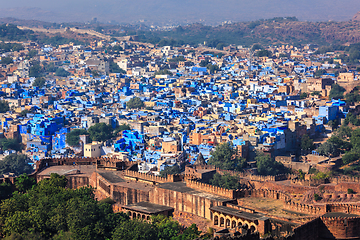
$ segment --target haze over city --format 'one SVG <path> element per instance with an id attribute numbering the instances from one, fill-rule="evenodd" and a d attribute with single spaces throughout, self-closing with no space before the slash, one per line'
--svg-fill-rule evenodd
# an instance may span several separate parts
<path id="1" fill-rule="evenodd" d="M 316 0 L 318 1 L 305 0 L 300 2 L 291 0 L 275 0 L 271 1 L 267 0 L 227 0 L 223 1 L 213 0 L 200 0 L 194 1 L 186 0 L 182 1 L 166 0 L 160 0 L 146 1 L 142 0 L 126 1 L 105 0 L 101 1 L 95 0 L 80 0 L 72 1 L 68 0 L 60 1 L 49 1 L 41 0 L 27 1 L 23 0 L 7 1 L 1 0 L 0 13 L 2 17 L 13 17 L 23 19 L 30 19 L 54 22 L 69 22 L 74 21 L 85 22 L 95 18 L 102 22 L 131 23 L 142 22 L 149 25 L 154 24 L 162 25 L 169 24 L 182 24 L 198 22 L 202 22 L 206 24 L 218 24 L 224 21 L 248 21 L 267 18 L 278 17 L 294 16 L 303 21 L 345 21 L 351 19 L 353 15 L 360 10 L 360 1 L 356 0 Z"/>

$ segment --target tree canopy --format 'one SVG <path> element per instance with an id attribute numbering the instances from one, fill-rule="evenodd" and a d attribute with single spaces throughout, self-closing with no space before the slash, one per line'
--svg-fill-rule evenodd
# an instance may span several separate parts
<path id="1" fill-rule="evenodd" d="M 44 87 L 44 86 L 46 82 L 45 78 L 41 77 L 37 77 L 34 81 L 32 85 L 32 86 L 41 88 Z"/>
<path id="2" fill-rule="evenodd" d="M 307 151 L 315 149 L 315 147 L 312 139 L 306 134 L 304 134 L 301 138 L 301 149 Z"/>
<path id="3" fill-rule="evenodd" d="M 231 176 L 230 174 L 226 174 L 222 175 L 217 173 L 216 172 L 210 181 L 210 184 L 216 186 L 228 189 L 235 189 L 233 190 L 239 189 L 244 187 L 243 184 L 240 183 L 240 178 L 236 176 Z"/>
<path id="4" fill-rule="evenodd" d="M 288 171 L 286 167 L 281 163 L 276 161 L 270 157 L 271 156 L 265 154 L 262 152 L 256 152 L 256 157 L 255 157 L 257 169 L 259 175 L 277 175 L 282 173 L 286 173 Z"/>
<path id="5" fill-rule="evenodd" d="M 77 146 L 79 145 L 80 137 L 78 136 L 83 135 L 85 135 L 89 133 L 85 130 L 87 129 L 75 129 L 66 134 L 66 143 L 71 146 Z"/>
<path id="6" fill-rule="evenodd" d="M 8 102 L 4 100 L 0 100 L 0 113 L 5 113 L 10 110 L 9 104 Z"/>
<path id="7" fill-rule="evenodd" d="M 16 155 L 18 154 L 10 154 L 3 159 L 5 160 L 0 161 L 0 174 L 11 173 L 18 175 L 25 173 L 31 173 L 33 172 L 33 168 L 29 165 L 30 161 L 30 160 L 26 155 L 22 154 Z"/>
<path id="8" fill-rule="evenodd" d="M 17 151 L 21 150 L 21 145 L 17 139 L 5 138 L 0 140 L 0 145 L 3 151 L 4 150 L 9 150 L 9 149 Z"/>
<path id="9" fill-rule="evenodd" d="M 222 169 L 229 170 L 233 170 L 242 171 L 246 166 L 247 165 L 246 160 L 238 156 L 237 153 L 236 149 L 234 148 L 232 144 L 227 142 L 228 143 L 223 143 L 216 146 L 215 151 L 211 152 L 211 156 L 208 162 L 209 165 L 213 165 Z"/>
<path id="10" fill-rule="evenodd" d="M 346 116 L 344 123 L 346 125 L 348 125 L 350 123 L 356 126 L 360 126 L 360 120 L 357 115 L 352 114 L 354 113 L 349 112 Z"/>
<path id="11" fill-rule="evenodd" d="M 120 132 L 124 131 L 125 130 L 131 130 L 131 129 L 130 125 L 126 124 L 122 124 L 118 126 L 115 128 L 115 130 L 114 134 L 116 135 Z"/>
<path id="12" fill-rule="evenodd" d="M 91 126 L 88 130 L 89 135 L 92 141 L 105 141 L 111 139 L 113 136 L 113 130 L 112 126 L 104 123 L 96 123 L 95 125 Z"/>
<path id="13" fill-rule="evenodd" d="M 55 240 L 66 239 L 97 239 L 102 240 L 109 239 L 130 240 L 134 239 L 143 240 L 151 239 L 158 240 L 177 240 L 194 239 L 200 236 L 200 232 L 194 223 L 191 227 L 185 229 L 177 222 L 163 215 L 153 216 L 148 223 L 139 219 L 131 220 L 125 213 L 114 213 L 111 205 L 113 201 L 96 201 L 92 188 L 84 187 L 73 189 L 66 188 L 67 180 L 65 176 L 60 176 L 52 173 L 49 179 L 45 179 L 34 185 L 30 184 L 22 187 L 22 191 L 13 193 L 12 197 L 1 201 L 0 207 L 0 231 L 4 236 L 13 239 L 51 239 Z M 1 198 L 10 190 L 9 186 L 0 183 Z"/>
<path id="14" fill-rule="evenodd" d="M 40 63 L 36 62 L 34 63 L 32 63 L 32 65 L 29 69 L 29 77 L 33 77 L 38 78 L 42 76 L 43 72 L 43 70 L 41 66 L 40 67 Z"/>
<path id="15" fill-rule="evenodd" d="M 161 177 L 165 177 L 169 174 L 177 174 L 181 173 L 181 169 L 179 165 L 177 164 L 176 164 L 172 166 L 167 166 L 163 169 L 165 170 L 160 171 L 160 175 Z"/>
<path id="16" fill-rule="evenodd" d="M 57 69 L 55 73 L 56 76 L 62 77 L 66 77 L 72 74 L 64 69 L 65 68 L 60 67 L 58 68 Z"/>
<path id="17" fill-rule="evenodd" d="M 360 87 L 355 87 L 351 92 L 346 94 L 345 97 L 347 103 L 352 104 L 359 102 L 360 102 L 360 97 L 359 90 L 358 88 Z"/>
<path id="18" fill-rule="evenodd" d="M 126 107 L 129 109 L 132 109 L 141 108 L 145 106 L 143 101 L 138 97 L 135 97 L 131 99 L 126 103 Z"/>
<path id="19" fill-rule="evenodd" d="M 118 73 L 125 74 L 126 72 L 126 71 L 119 67 L 119 65 L 112 61 L 109 61 L 109 69 L 110 73 Z"/>
<path id="20" fill-rule="evenodd" d="M 2 57 L 0 63 L 0 64 L 5 65 L 12 63 L 13 63 L 13 61 L 12 57 Z"/>
<path id="21" fill-rule="evenodd" d="M 337 84 L 333 84 L 331 89 L 330 92 L 329 97 L 330 101 L 332 99 L 339 99 L 344 98 L 344 95 L 343 95 L 346 90 L 344 90 L 346 89 Z"/>

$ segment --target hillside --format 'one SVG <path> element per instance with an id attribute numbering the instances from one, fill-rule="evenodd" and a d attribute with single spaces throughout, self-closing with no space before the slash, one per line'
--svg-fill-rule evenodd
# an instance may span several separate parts
<path id="1" fill-rule="evenodd" d="M 144 25 L 120 25 L 96 23 L 91 24 L 75 23 L 69 23 L 59 24 L 36 21 L 27 21 L 10 18 L 4 18 L 0 19 L 0 23 L 9 23 L 21 26 L 36 27 L 47 29 L 58 29 L 59 31 L 65 27 L 71 27 L 79 29 L 86 29 L 93 30 L 111 37 L 119 37 L 129 35 L 138 35 L 140 41 L 156 44 L 161 46 L 168 45 L 176 46 L 184 44 L 196 45 L 206 42 L 209 47 L 225 46 L 231 44 L 250 46 L 255 43 L 259 43 L 263 45 L 269 45 L 290 44 L 294 45 L 305 44 L 332 45 L 354 44 L 360 42 L 360 20 L 360 13 L 354 16 L 353 20 L 341 22 L 307 22 L 299 21 L 294 17 L 290 17 L 284 18 L 280 17 L 271 19 L 220 25 L 214 27 L 196 23 L 184 26 L 179 26 L 170 30 L 152 30 Z M 60 36 L 85 41 L 87 37 L 76 34 L 71 34 L 67 31 L 63 31 Z M 16 40 L 15 36 L 4 38 L 8 40 Z"/>
<path id="2" fill-rule="evenodd" d="M 178 41 L 191 42 L 195 44 L 205 42 L 214 41 L 224 43 L 225 45 L 232 44 L 251 45 L 255 43 L 268 44 L 321 44 L 350 44 L 360 42 L 360 21 L 332 22 L 304 22 L 298 21 L 294 18 L 282 19 L 284 18 L 273 18 L 275 19 L 247 22 L 241 22 L 232 24 L 228 24 L 215 27 L 206 26 L 199 24 L 194 24 L 176 28 L 170 31 L 138 32 L 138 34 L 143 41 L 149 41 L 156 44 L 157 37 L 172 39 Z"/>

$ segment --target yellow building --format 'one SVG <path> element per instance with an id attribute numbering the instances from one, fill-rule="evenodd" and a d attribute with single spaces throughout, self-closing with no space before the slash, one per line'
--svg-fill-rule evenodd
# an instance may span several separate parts
<path id="1" fill-rule="evenodd" d="M 97 142 L 92 142 L 94 143 L 85 144 L 84 147 L 84 157 L 100 157 L 101 155 L 101 143 Z"/>

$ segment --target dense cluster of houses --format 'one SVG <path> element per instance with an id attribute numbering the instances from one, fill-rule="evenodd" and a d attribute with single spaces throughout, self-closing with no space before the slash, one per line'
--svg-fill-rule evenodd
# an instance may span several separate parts
<path id="1" fill-rule="evenodd" d="M 249 153 L 259 150 L 274 155 L 294 154 L 304 134 L 314 137 L 322 135 L 328 121 L 346 117 L 348 110 L 344 101 L 328 99 L 333 84 L 351 85 L 357 82 L 359 76 L 334 56 L 338 53 L 315 54 L 308 45 L 300 49 L 292 46 L 269 47 L 273 57 L 258 57 L 257 52 L 240 46 L 228 47 L 222 51 L 201 47 L 161 47 L 135 42 L 117 42 L 95 41 L 87 46 L 68 44 L 56 47 L 39 45 L 35 43 L 23 43 L 25 50 L 5 53 L 0 58 L 11 57 L 14 62 L 0 67 L 1 99 L 9 102 L 10 110 L 1 114 L 1 138 L 17 138 L 24 146 L 24 152 L 34 161 L 47 157 L 67 157 L 72 156 L 97 157 L 101 156 L 116 157 L 122 160 L 141 161 L 140 171 L 157 173 L 166 167 L 186 161 L 194 163 L 200 155 L 207 160 L 215 146 L 224 142 L 231 142 L 241 156 L 248 159 L 250 169 L 253 156 Z M 118 125 L 127 124 L 131 130 L 120 131 L 117 135 L 105 142 L 90 142 L 88 136 L 80 136 L 80 145 L 75 147 L 66 145 L 66 134 L 77 128 L 87 129 L 97 123 L 107 123 L 115 129 Z M 52 73 L 43 73 L 47 83 L 41 88 L 32 86 L 36 78 L 30 76 L 35 60 L 43 67 L 52 64 L 70 73 L 68 77 L 60 77 Z M 128 100 L 139 97 L 145 105 L 140 109 L 130 109 L 126 107 Z M 29 60 L 26 55 L 33 49 L 39 53 Z M 117 67 L 121 68 L 126 73 L 116 73 Z M 319 69 L 323 70 L 321 76 L 315 76 Z M 218 66 L 218 70 L 212 71 L 212 65 Z"/>

